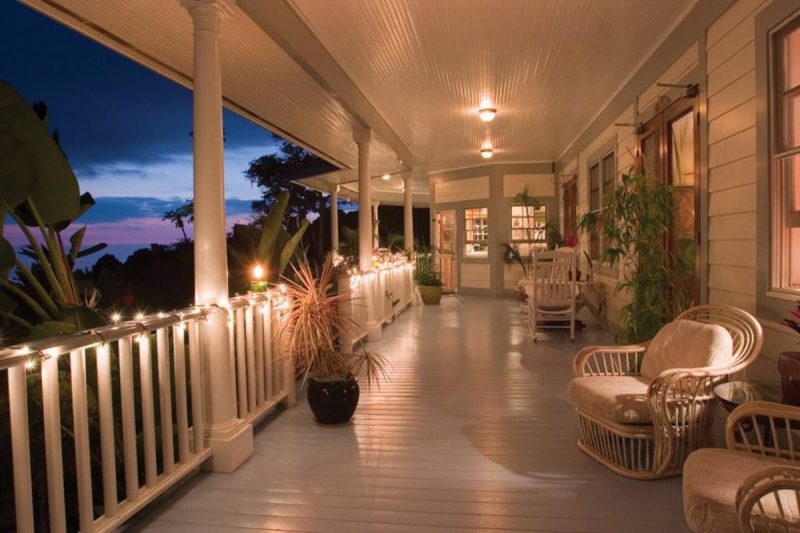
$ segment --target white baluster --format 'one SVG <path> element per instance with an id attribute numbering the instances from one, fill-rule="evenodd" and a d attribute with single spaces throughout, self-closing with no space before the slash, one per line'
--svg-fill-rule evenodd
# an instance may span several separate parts
<path id="1" fill-rule="evenodd" d="M 32 533 L 34 529 L 32 486 L 31 477 L 30 447 L 28 413 L 27 384 L 25 366 L 21 364 L 8 369 L 9 402 L 13 472 L 14 478 L 14 494 L 17 531 L 21 533 Z"/>
<path id="2" fill-rule="evenodd" d="M 262 328 L 263 333 L 262 338 L 263 342 L 264 366 L 265 398 L 270 401 L 274 395 L 273 378 L 273 347 L 272 336 L 273 332 L 271 319 L 272 315 L 271 311 L 273 307 L 272 300 L 271 302 L 263 307 L 262 316 L 263 325 Z"/>
<path id="3" fill-rule="evenodd" d="M 172 394 L 169 347 L 168 333 L 166 328 L 161 328 L 156 331 L 157 346 L 160 418 L 162 449 L 162 460 L 164 473 L 169 474 L 174 470 L 174 455 L 172 409 Z"/>
<path id="4" fill-rule="evenodd" d="M 248 307 L 245 312 L 246 348 L 247 391 L 248 399 L 248 412 L 254 412 L 256 405 L 256 387 L 255 364 L 255 340 L 254 317 L 255 309 L 257 304 Z"/>
<path id="5" fill-rule="evenodd" d="M 245 318 L 244 320 L 245 311 L 242 307 L 236 310 L 235 321 L 236 360 L 237 374 L 238 412 L 240 418 L 246 418 L 248 411 L 247 382 L 246 354 L 245 341 Z"/>
<path id="6" fill-rule="evenodd" d="M 264 333 L 263 310 L 264 306 L 257 306 L 255 310 L 254 316 L 255 334 L 254 338 L 255 342 L 255 367 L 256 385 L 256 404 L 259 408 L 264 402 L 264 394 L 265 390 L 264 383 Z"/>
<path id="7" fill-rule="evenodd" d="M 66 522 L 64 492 L 63 463 L 61 440 L 60 397 L 59 392 L 58 360 L 56 356 L 43 358 L 41 369 L 46 461 L 50 528 L 51 533 L 60 533 L 66 531 Z"/>
<path id="8" fill-rule="evenodd" d="M 201 453 L 205 448 L 203 433 L 204 417 L 203 394 L 203 381 L 202 358 L 200 352 L 199 323 L 195 320 L 189 323 L 190 376 L 191 386 L 192 422 L 194 448 L 194 453 Z"/>
<path id="9" fill-rule="evenodd" d="M 190 453 L 188 431 L 187 397 L 186 388 L 185 334 L 185 328 L 182 322 L 173 327 L 173 344 L 176 411 L 179 459 L 181 463 L 186 463 L 189 459 Z"/>
<path id="10" fill-rule="evenodd" d="M 134 378 L 132 360 L 132 337 L 121 338 L 118 344 L 119 352 L 122 418 L 123 442 L 126 495 L 126 500 L 130 502 L 136 500 L 139 495 L 138 458 L 136 439 L 134 386 L 133 382 Z"/>
<path id="11" fill-rule="evenodd" d="M 87 400 L 85 368 L 85 349 L 70 352 L 73 422 L 77 485 L 80 532 L 88 532 L 93 530 L 94 521 L 93 512 L 92 487 L 88 424 Z"/>
<path id="12" fill-rule="evenodd" d="M 150 486 L 155 484 L 157 476 L 156 451 L 153 391 L 153 373 L 149 331 L 139 335 L 138 343 L 142 418 L 144 457 L 145 485 Z"/>
<path id="13" fill-rule="evenodd" d="M 114 433 L 113 408 L 110 353 L 109 344 L 103 344 L 96 349 L 96 358 L 98 389 L 98 400 L 101 444 L 101 455 L 103 487 L 104 515 L 111 518 L 117 514 L 118 506 Z"/>

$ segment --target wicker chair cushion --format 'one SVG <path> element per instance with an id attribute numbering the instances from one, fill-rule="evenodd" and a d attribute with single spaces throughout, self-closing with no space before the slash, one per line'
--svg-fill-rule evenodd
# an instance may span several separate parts
<path id="1" fill-rule="evenodd" d="M 738 519 L 735 507 L 736 495 L 739 488 L 747 478 L 761 469 L 779 464 L 792 464 L 787 462 L 758 455 L 725 449 L 703 448 L 691 453 L 684 465 L 683 476 L 683 501 L 685 517 L 692 531 L 709 533 L 713 532 L 726 533 L 739 531 Z M 790 516 L 800 517 L 800 513 L 793 493 L 781 493 L 782 503 Z M 762 499 L 767 514 L 776 509 L 775 499 Z"/>
<path id="2" fill-rule="evenodd" d="M 697 368 L 711 366 L 722 366 L 732 358 L 733 350 L 733 341 L 729 332 L 723 326 L 682 319 L 671 322 L 666 325 L 658 332 L 649 345 L 643 359 L 641 371 L 642 376 L 652 379 L 667 370 L 678 368 Z"/>
<path id="3" fill-rule="evenodd" d="M 598 418 L 624 424 L 651 424 L 651 417 L 647 401 L 647 394 L 650 380 L 644 378 L 632 376 L 593 376 L 573 378 L 568 387 L 569 395 L 576 407 L 586 413 Z"/>

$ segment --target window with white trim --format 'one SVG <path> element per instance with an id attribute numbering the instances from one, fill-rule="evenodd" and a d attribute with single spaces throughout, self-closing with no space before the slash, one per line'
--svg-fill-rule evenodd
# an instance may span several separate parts
<path id="1" fill-rule="evenodd" d="M 772 105 L 771 110 L 772 137 L 771 142 L 772 202 L 773 243 L 772 285 L 774 289 L 800 292 L 800 16 L 773 35 L 771 43 L 772 71 L 770 75 Z"/>
<path id="2" fill-rule="evenodd" d="M 614 186 L 616 171 L 616 164 L 615 151 L 607 153 L 589 165 L 589 210 L 592 212 L 598 212 L 602 209 L 603 199 L 613 190 Z M 592 260 L 599 260 L 605 248 L 600 228 L 598 227 L 591 231 L 589 237 L 589 254 Z"/>
<path id="3" fill-rule="evenodd" d="M 465 208 L 464 213 L 464 257 L 488 258 L 488 207 L 476 207 L 474 208 Z"/>
<path id="4" fill-rule="evenodd" d="M 546 250 L 547 246 L 546 234 L 547 214 L 547 207 L 544 205 L 535 206 L 531 205 L 511 205 L 510 218 L 510 230 L 511 242 L 518 245 L 519 251 L 522 256 L 528 256 L 535 250 Z"/>

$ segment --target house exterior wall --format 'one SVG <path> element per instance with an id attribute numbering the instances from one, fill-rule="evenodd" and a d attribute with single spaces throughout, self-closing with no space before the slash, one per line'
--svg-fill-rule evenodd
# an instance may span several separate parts
<path id="1" fill-rule="evenodd" d="M 434 212 L 452 209 L 456 211 L 456 261 L 459 292 L 499 296 L 512 292 L 522 273 L 520 268 L 504 264 L 501 243 L 509 241 L 510 235 L 510 209 L 514 196 L 528 186 L 530 194 L 548 207 L 548 218 L 557 220 L 559 207 L 556 198 L 556 187 L 552 162 L 540 163 L 490 164 L 470 168 L 443 172 L 431 175 L 433 196 L 431 203 Z M 488 258 L 467 258 L 463 257 L 464 239 L 464 209 L 472 207 L 487 207 L 489 232 L 488 239 Z"/>
<path id="2" fill-rule="evenodd" d="M 604 110 L 605 121 L 593 124 L 557 164 L 558 181 L 560 185 L 574 175 L 578 176 L 579 198 L 578 213 L 588 210 L 588 157 L 599 146 L 616 137 L 618 172 L 630 167 L 637 142 L 631 128 L 613 123 L 645 122 L 653 116 L 655 99 L 663 94 L 674 100 L 676 90 L 656 86 L 657 82 L 699 84 L 701 213 L 701 300 L 708 303 L 734 305 L 755 314 L 764 327 L 765 345 L 759 360 L 746 371 L 748 379 L 777 379 L 776 363 L 779 352 L 796 349 L 797 336 L 779 324 L 782 314 L 794 304 L 790 301 L 779 302 L 769 293 L 770 225 L 768 128 L 758 122 L 759 113 L 766 114 L 768 93 L 766 76 L 766 37 L 769 21 L 800 6 L 789 0 L 738 0 L 717 5 L 717 13 L 706 11 L 703 17 L 690 17 L 675 31 L 683 35 L 681 52 L 667 65 L 657 51 L 642 67 L 637 75 L 649 74 L 650 80 L 646 87 L 639 78 L 639 89 L 623 88 L 632 102 L 636 100 L 640 114 L 635 120 L 633 103 L 611 120 L 609 109 Z M 607 319 L 616 323 L 619 310 L 625 302 L 625 295 L 613 295 L 613 288 L 617 280 L 607 276 L 597 276 L 605 283 L 608 296 Z M 581 248 L 588 248 L 588 237 L 582 236 Z M 696 9 L 709 9 L 701 1 Z"/>

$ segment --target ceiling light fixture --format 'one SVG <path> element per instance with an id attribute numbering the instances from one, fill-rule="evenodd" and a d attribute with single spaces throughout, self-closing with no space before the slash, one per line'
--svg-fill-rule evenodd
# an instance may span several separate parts
<path id="1" fill-rule="evenodd" d="M 491 143 L 487 141 L 482 146 L 480 152 L 482 158 L 486 159 L 490 159 L 493 155 L 493 148 Z"/>
<path id="2" fill-rule="evenodd" d="M 382 176 L 382 180 L 386 181 L 390 180 L 390 176 L 391 177 L 389 174 L 385 174 Z"/>
<path id="3" fill-rule="evenodd" d="M 489 100 L 482 100 L 478 112 L 480 119 L 484 122 L 491 122 L 495 117 L 497 110 L 492 104 Z"/>

